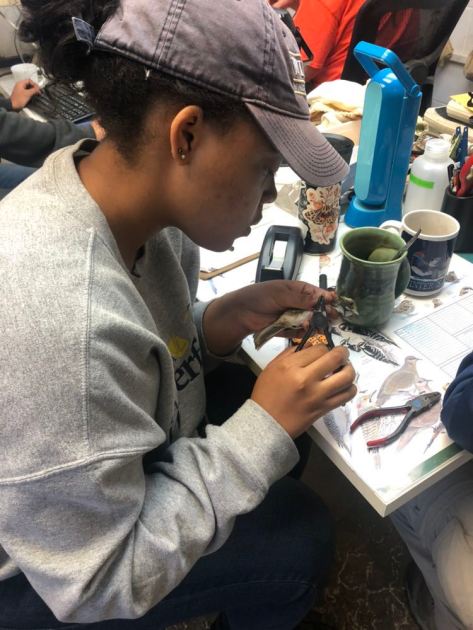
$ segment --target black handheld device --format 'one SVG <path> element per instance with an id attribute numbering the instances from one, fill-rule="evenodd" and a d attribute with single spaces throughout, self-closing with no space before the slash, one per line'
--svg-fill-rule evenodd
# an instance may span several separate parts
<path id="1" fill-rule="evenodd" d="M 297 28 L 292 19 L 291 14 L 285 9 L 274 9 L 278 14 L 280 18 L 283 22 L 289 29 L 292 33 L 295 38 L 300 50 L 304 53 L 305 57 L 303 63 L 306 64 L 313 60 L 314 57 L 312 52 L 308 45 L 305 41 L 298 27 Z"/>

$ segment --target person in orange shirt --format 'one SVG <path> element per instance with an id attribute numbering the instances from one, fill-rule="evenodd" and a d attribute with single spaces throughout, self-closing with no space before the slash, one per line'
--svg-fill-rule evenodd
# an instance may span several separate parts
<path id="1" fill-rule="evenodd" d="M 313 54 L 313 60 L 306 65 L 305 72 L 308 87 L 312 88 L 326 81 L 333 81 L 341 77 L 350 44 L 356 17 L 365 0 L 268 0 L 274 9 L 292 9 L 296 12 L 293 20 Z M 414 10 L 410 9 L 384 15 L 379 24 L 376 43 L 391 49 L 400 54 L 400 39 L 405 50 L 407 41 L 412 42 L 414 35 L 417 31 Z"/>

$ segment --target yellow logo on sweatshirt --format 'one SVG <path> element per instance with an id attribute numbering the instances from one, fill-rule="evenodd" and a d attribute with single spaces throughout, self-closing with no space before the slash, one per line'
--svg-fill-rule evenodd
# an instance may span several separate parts
<path id="1" fill-rule="evenodd" d="M 178 337 L 174 337 L 169 340 L 168 347 L 170 353 L 174 359 L 178 359 L 182 358 L 188 351 L 190 343 L 185 339 Z"/>

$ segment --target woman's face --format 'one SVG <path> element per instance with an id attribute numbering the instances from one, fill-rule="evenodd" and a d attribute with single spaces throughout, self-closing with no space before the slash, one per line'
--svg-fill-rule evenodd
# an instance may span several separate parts
<path id="1" fill-rule="evenodd" d="M 263 204 L 274 201 L 276 194 L 274 175 L 280 164 L 280 156 L 257 125 L 251 119 L 239 120 L 229 129 L 224 132 L 217 126 L 205 123 L 194 144 L 189 162 L 178 170 L 179 183 L 174 183 L 175 194 L 174 207 L 175 224 L 200 246 L 217 251 L 228 249 L 236 238 L 250 234 L 250 226 L 261 220 Z"/>

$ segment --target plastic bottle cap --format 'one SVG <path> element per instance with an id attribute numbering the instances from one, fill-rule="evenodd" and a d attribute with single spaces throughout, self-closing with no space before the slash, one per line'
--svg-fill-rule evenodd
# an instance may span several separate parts
<path id="1" fill-rule="evenodd" d="M 426 142 L 425 149 L 425 155 L 430 158 L 437 159 L 447 159 L 449 156 L 450 148 L 450 144 L 447 140 L 440 138 L 431 138 Z"/>

